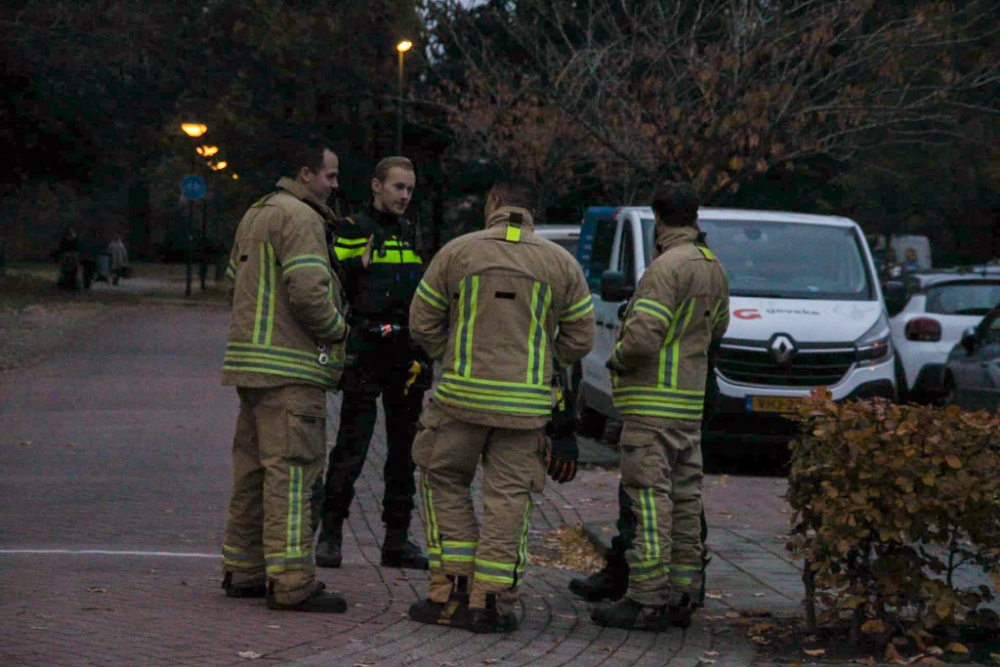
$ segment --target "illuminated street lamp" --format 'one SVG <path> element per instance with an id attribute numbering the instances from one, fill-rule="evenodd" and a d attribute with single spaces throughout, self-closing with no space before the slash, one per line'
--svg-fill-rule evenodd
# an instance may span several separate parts
<path id="1" fill-rule="evenodd" d="M 233 173 L 232 175 L 232 179 L 234 180 L 238 180 L 239 179 L 239 175 L 237 173 Z"/>
<path id="2" fill-rule="evenodd" d="M 192 138 L 197 138 L 207 133 L 208 129 L 206 125 L 194 123 L 185 123 L 181 125 L 182 131 Z"/>
<path id="3" fill-rule="evenodd" d="M 217 154 L 219 150 L 218 146 L 212 146 L 204 145 L 196 148 L 196 152 L 200 155 L 205 157 L 209 157 Z"/>
<path id="4" fill-rule="evenodd" d="M 225 169 L 229 164 L 225 161 L 221 161 L 214 163 L 210 161 L 206 164 L 214 171 L 220 171 Z"/>
<path id="5" fill-rule="evenodd" d="M 396 149 L 396 154 L 401 156 L 402 152 L 403 103 L 404 83 L 404 54 L 412 48 L 413 44 L 408 40 L 403 40 L 397 44 L 396 48 L 399 54 L 398 80 L 399 96 L 399 102 L 397 118 Z"/>

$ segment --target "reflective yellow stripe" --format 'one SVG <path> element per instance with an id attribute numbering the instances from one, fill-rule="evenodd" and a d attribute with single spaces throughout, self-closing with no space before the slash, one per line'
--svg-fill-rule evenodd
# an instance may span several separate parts
<path id="1" fill-rule="evenodd" d="M 286 553 L 301 553 L 302 537 L 301 525 L 302 521 L 302 498 L 303 486 L 302 482 L 303 468 L 298 466 L 289 466 L 288 507 L 286 545 Z"/>
<path id="2" fill-rule="evenodd" d="M 529 331 L 528 346 L 527 377 L 527 383 L 537 385 L 542 383 L 542 378 L 546 368 L 546 360 L 545 355 L 548 335 L 545 329 L 545 321 L 551 299 L 551 291 L 548 285 L 535 282 L 533 287 L 531 308 L 532 320 Z"/>
<path id="3" fill-rule="evenodd" d="M 347 249 L 343 248 L 338 245 L 334 249 L 337 258 L 341 261 L 356 257 L 362 257 L 365 251 L 364 246 L 356 249 Z"/>
<path id="4" fill-rule="evenodd" d="M 423 300 L 436 309 L 444 311 L 448 310 L 448 300 L 423 280 L 417 286 L 417 292 Z"/>
<path id="5" fill-rule="evenodd" d="M 301 255 L 287 259 L 283 264 L 282 269 L 284 275 L 299 269 L 308 267 L 319 268 L 323 270 L 329 271 L 329 258 L 317 255 Z"/>
<path id="6" fill-rule="evenodd" d="M 521 235 L 521 227 L 513 225 L 508 224 L 506 230 L 505 239 L 506 241 L 516 243 L 520 241 Z"/>
<path id="7" fill-rule="evenodd" d="M 713 253 L 706 247 L 701 245 L 695 245 L 698 249 L 703 255 L 704 257 L 710 261 L 715 261 L 715 257 Z"/>
<path id="8" fill-rule="evenodd" d="M 350 238 L 338 237 L 335 246 L 342 246 L 346 248 L 363 247 L 368 243 L 368 239 L 364 237 L 358 238 Z"/>
<path id="9" fill-rule="evenodd" d="M 471 377 L 472 371 L 472 351 L 474 327 L 478 302 L 479 276 L 468 276 L 461 282 L 459 289 L 459 308 L 458 317 L 459 325 L 456 330 L 455 339 L 455 359 L 454 368 L 457 375 L 464 377 Z"/>
<path id="10" fill-rule="evenodd" d="M 423 503 L 423 517 L 425 525 L 425 532 L 427 540 L 429 565 L 430 569 L 440 569 L 442 565 L 442 551 L 440 538 L 433 500 L 433 492 L 428 483 L 426 473 L 421 472 L 421 491 Z"/>
<path id="11" fill-rule="evenodd" d="M 274 293 L 273 286 L 273 273 L 276 267 L 274 265 L 273 248 L 268 242 L 260 242 L 260 273 L 258 283 L 258 291 L 253 336 L 253 341 L 259 344 L 269 345 L 273 320 Z"/>
<path id="12" fill-rule="evenodd" d="M 574 304 L 564 311 L 560 319 L 560 323 L 567 323 L 575 321 L 583 317 L 594 310 L 592 296 L 588 295 L 585 298 Z"/>
<path id="13" fill-rule="evenodd" d="M 685 332 L 691 321 L 695 308 L 695 302 L 692 298 L 687 305 L 687 310 L 681 330 L 677 335 L 676 339 L 673 343 L 673 363 L 671 371 L 671 376 L 670 387 L 676 387 L 678 379 L 680 354 L 681 343 Z"/>
<path id="14" fill-rule="evenodd" d="M 392 250 L 386 252 L 384 256 L 378 253 L 374 253 L 370 263 L 377 264 L 422 264 L 422 259 L 414 252 L 410 250 L 406 250 L 398 251 Z"/>
<path id="15" fill-rule="evenodd" d="M 637 300 L 633 305 L 633 311 L 643 312 L 651 315 L 662 321 L 669 326 L 672 318 L 672 313 L 668 308 L 653 300 L 642 298 Z"/>
<path id="16" fill-rule="evenodd" d="M 527 500 L 525 512 L 523 518 L 522 530 L 519 541 L 518 560 L 515 570 L 515 575 L 522 573 L 529 561 L 528 541 L 528 537 L 530 526 L 530 517 L 533 506 L 532 497 L 529 495 Z"/>

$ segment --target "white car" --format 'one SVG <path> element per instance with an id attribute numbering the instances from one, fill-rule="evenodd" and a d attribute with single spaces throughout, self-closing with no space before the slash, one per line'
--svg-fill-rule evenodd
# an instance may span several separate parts
<path id="1" fill-rule="evenodd" d="M 978 325 L 985 314 L 1000 302 L 1000 277 L 948 272 L 944 273 L 920 273 L 907 276 L 901 301 L 904 306 L 889 319 L 892 342 L 897 355 L 897 379 L 902 398 L 924 403 L 937 402 L 943 399 L 945 391 L 943 380 L 944 367 L 953 348 L 960 342 L 965 331 Z"/>

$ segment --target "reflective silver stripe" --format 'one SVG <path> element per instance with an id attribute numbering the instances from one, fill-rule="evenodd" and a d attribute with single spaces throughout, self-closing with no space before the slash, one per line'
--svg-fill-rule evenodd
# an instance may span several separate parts
<path id="1" fill-rule="evenodd" d="M 455 371 L 457 375 L 465 377 L 471 376 L 471 364 L 473 333 L 478 302 L 479 276 L 469 276 L 462 281 L 459 290 L 459 326 L 456 333 L 455 352 Z"/>
<path id="2" fill-rule="evenodd" d="M 273 247 L 268 242 L 260 242 L 260 281 L 258 287 L 258 296 L 253 340 L 258 344 L 269 345 L 273 326 L 274 291 L 273 287 L 274 255 Z"/>
<path id="3" fill-rule="evenodd" d="M 584 299 L 572 305 L 564 311 L 560 319 L 561 323 L 569 323 L 577 320 L 594 310 L 592 298 L 589 294 Z"/>

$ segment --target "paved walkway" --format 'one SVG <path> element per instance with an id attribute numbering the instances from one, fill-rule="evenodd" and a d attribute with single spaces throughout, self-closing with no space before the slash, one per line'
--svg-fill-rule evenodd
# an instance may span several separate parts
<path id="1" fill-rule="evenodd" d="M 566 586 L 574 572 L 530 566 L 521 606 L 522 628 L 508 636 L 484 636 L 412 623 L 404 617 L 407 607 L 426 592 L 426 574 L 379 567 L 381 474 L 385 435 L 379 427 L 345 537 L 345 562 L 340 570 L 320 570 L 320 577 L 351 602 L 346 615 L 317 615 L 269 612 L 261 601 L 228 600 L 219 588 L 219 557 L 231 472 L 229 448 L 237 404 L 234 392 L 217 384 L 229 313 L 205 308 L 138 307 L 118 310 L 102 321 L 101 330 L 56 352 L 46 361 L 0 379 L 0 666 L 352 665 L 449 667 L 462 665 L 689 666 L 711 659 L 717 667 L 754 664 L 757 652 L 733 619 L 739 611 L 764 609 L 776 614 L 796 614 L 801 591 L 797 572 L 782 549 L 788 515 L 781 498 L 783 479 L 708 477 L 706 491 L 714 559 L 709 570 L 709 604 L 691 630 L 652 634 L 599 628 L 590 622 L 588 605 L 568 594 Z M 533 513 L 533 541 L 558 526 L 583 524 L 608 537 L 615 512 L 617 471 L 594 467 L 566 486 L 550 483 Z M 338 398 L 330 398 L 331 415 L 339 414 Z M 423 539 L 418 518 L 414 523 L 418 539 Z M 330 421 L 331 439 L 338 422 Z"/>

